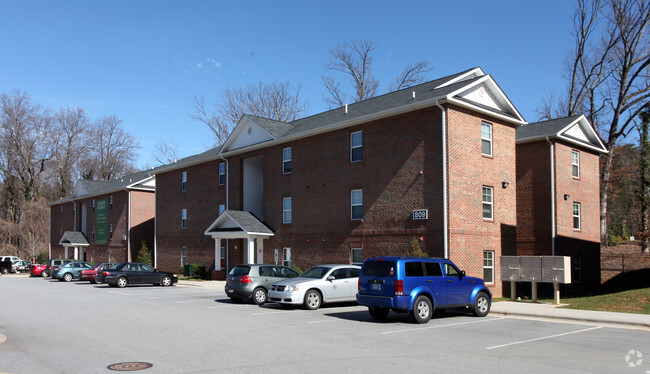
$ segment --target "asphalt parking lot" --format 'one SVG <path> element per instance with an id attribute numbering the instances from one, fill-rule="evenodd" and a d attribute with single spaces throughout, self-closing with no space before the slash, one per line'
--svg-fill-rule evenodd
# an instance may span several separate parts
<path id="1" fill-rule="evenodd" d="M 68 283 L 22 276 L 1 276 L 0 289 L 3 300 L 0 315 L 0 333 L 6 335 L 6 341 L 0 343 L 0 373 L 109 373 L 108 365 L 122 363 L 147 363 L 152 365 L 141 373 L 277 373 L 281 372 L 348 373 L 370 372 L 393 373 L 402 371 L 496 373 L 610 373 L 615 372 L 650 373 L 650 332 L 626 330 L 600 326 L 497 317 L 476 318 L 467 313 L 448 313 L 435 316 L 428 324 L 420 325 L 409 322 L 408 315 L 391 313 L 385 321 L 372 320 L 365 308 L 350 304 L 326 306 L 316 311 L 283 308 L 277 305 L 233 304 L 221 290 L 180 285 L 172 287 L 137 286 L 119 289 L 79 282 Z"/>

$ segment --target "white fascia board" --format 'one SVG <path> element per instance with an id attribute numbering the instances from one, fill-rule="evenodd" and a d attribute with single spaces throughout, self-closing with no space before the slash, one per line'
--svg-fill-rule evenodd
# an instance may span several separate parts
<path id="1" fill-rule="evenodd" d="M 447 97 L 451 100 L 457 101 L 453 97 L 472 88 L 485 82 L 490 90 L 495 91 L 499 95 L 495 95 L 498 101 L 503 102 L 516 114 L 518 120 L 514 120 L 511 118 L 506 116 L 500 115 L 503 118 L 510 118 L 509 121 L 516 123 L 522 124 L 522 125 L 527 123 L 519 112 L 494 80 L 490 75 L 486 75 L 474 82 L 456 90 L 448 94 Z M 484 112 L 490 112 L 470 104 L 465 105 L 470 105 L 469 107 L 476 110 L 480 110 Z"/>
<path id="2" fill-rule="evenodd" d="M 325 126 L 298 134 L 260 143 L 246 147 L 220 153 L 220 157 L 229 157 L 234 155 L 264 148 L 275 145 L 334 131 L 383 118 L 401 114 L 433 106 L 438 99 L 441 104 L 447 100 L 445 96 L 438 97 L 432 98 L 414 103 L 401 106 L 374 113 L 353 119 L 336 123 L 331 125 Z"/>
<path id="3" fill-rule="evenodd" d="M 547 138 L 552 139 L 560 139 L 576 146 L 592 150 L 601 153 L 605 154 L 609 153 L 605 147 L 601 148 L 588 144 L 576 141 L 576 140 L 562 136 L 558 134 L 553 134 L 547 136 L 545 135 L 525 138 L 517 140 L 515 144 L 523 144 L 541 141 L 545 141 Z"/>
<path id="4" fill-rule="evenodd" d="M 481 68 L 477 66 L 477 68 L 472 69 L 465 73 L 434 88 L 438 89 L 443 87 L 448 86 L 466 79 L 471 79 L 470 76 L 477 77 L 484 76 L 485 74 Z"/>
<path id="5" fill-rule="evenodd" d="M 487 109 L 476 106 L 464 101 L 458 100 L 452 98 L 448 98 L 447 102 L 458 106 L 466 108 L 494 117 L 504 120 L 504 121 L 520 125 L 525 125 L 528 123 L 522 119 L 516 119 L 510 116 L 507 116 Z"/>
<path id="6" fill-rule="evenodd" d="M 224 143 L 222 147 L 222 151 L 228 148 L 231 144 L 235 142 L 235 140 L 243 130 L 246 125 L 253 124 L 257 126 L 261 130 L 271 139 L 276 140 L 276 138 L 271 134 L 263 127 L 261 126 L 250 117 L 248 115 L 244 115 L 237 124 L 236 126 L 228 137 L 228 138 Z M 248 148 L 246 146 L 237 149 Z"/>
<path id="7" fill-rule="evenodd" d="M 154 176 L 151 176 L 144 178 L 131 184 L 126 186 L 125 188 L 128 189 L 145 189 L 143 188 L 139 188 L 135 186 L 139 184 L 145 183 L 153 179 L 154 181 L 155 179 L 155 177 Z"/>
<path id="8" fill-rule="evenodd" d="M 590 136 L 596 139 L 602 151 L 600 152 L 609 153 L 605 146 L 600 137 L 595 131 L 584 114 L 583 114 L 575 120 L 564 128 L 558 132 L 558 136 L 564 139 L 568 139 L 561 135 L 575 125 L 579 123 L 583 131 L 588 132 Z"/>

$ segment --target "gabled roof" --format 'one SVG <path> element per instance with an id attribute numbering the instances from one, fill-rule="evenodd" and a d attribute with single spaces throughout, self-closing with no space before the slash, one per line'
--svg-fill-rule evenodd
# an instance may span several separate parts
<path id="1" fill-rule="evenodd" d="M 187 167 L 205 162 L 214 160 L 218 158 L 221 150 L 221 146 L 213 148 L 199 154 L 190 156 L 176 161 L 172 163 L 160 166 L 148 171 L 148 175 L 155 175 Z"/>
<path id="2" fill-rule="evenodd" d="M 251 116 L 243 116 L 221 149 L 221 153 L 226 156 L 255 149 L 331 131 L 386 117 L 433 106 L 437 103 L 448 103 L 471 109 L 521 126 L 526 122 L 491 76 L 486 74 L 479 68 L 474 68 L 459 73 L 379 96 L 332 110 L 290 122 L 277 121 Z"/>
<path id="3" fill-rule="evenodd" d="M 224 238 L 240 238 L 248 236 L 260 236 L 267 237 L 274 236 L 274 232 L 269 228 L 250 212 L 233 210 L 225 210 L 217 218 L 205 231 L 205 235 Z"/>
<path id="4" fill-rule="evenodd" d="M 155 177 L 150 176 L 148 171 L 141 171 L 108 181 L 104 181 L 88 180 L 82 179 L 77 182 L 71 195 L 49 203 L 50 206 L 56 205 L 84 198 L 88 198 L 125 190 L 138 190 L 155 192 Z"/>
<path id="5" fill-rule="evenodd" d="M 521 126 L 516 129 L 516 143 L 520 144 L 550 139 L 561 139 L 577 146 L 583 147 L 601 153 L 608 153 L 608 151 L 597 133 L 584 115 L 576 115 L 568 117 L 539 122 Z"/>
<path id="6" fill-rule="evenodd" d="M 82 232 L 70 231 L 65 231 L 59 243 L 61 245 L 67 247 L 78 247 L 89 246 L 88 240 Z"/>

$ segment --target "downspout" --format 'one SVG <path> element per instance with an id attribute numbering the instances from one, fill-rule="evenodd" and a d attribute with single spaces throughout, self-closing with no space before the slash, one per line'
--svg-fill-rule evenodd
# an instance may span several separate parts
<path id="1" fill-rule="evenodd" d="M 448 214 L 447 209 L 447 175 L 446 134 L 446 120 L 445 109 L 439 104 L 439 100 L 436 98 L 435 104 L 441 111 L 442 142 L 442 168 L 443 198 L 443 246 L 444 258 L 449 258 L 448 241 Z"/>
<path id="2" fill-rule="evenodd" d="M 131 194 L 129 190 L 125 188 L 127 192 L 128 196 L 128 208 L 127 231 L 127 258 L 130 263 L 132 261 L 131 248 L 131 222 L 132 224 L 131 217 Z"/>
<path id="3" fill-rule="evenodd" d="M 555 256 L 556 233 L 555 222 L 555 197 L 556 193 L 555 189 L 554 170 L 554 150 L 553 143 L 549 140 L 549 136 L 546 136 L 546 140 L 550 146 L 550 162 L 551 200 L 551 224 L 552 246 L 552 256 Z"/>
<path id="4" fill-rule="evenodd" d="M 225 210 L 229 210 L 229 161 L 223 157 L 222 153 L 220 151 L 219 157 L 225 161 L 226 165 L 225 169 L 226 185 L 226 195 Z M 229 239 L 226 239 L 226 243 L 225 245 L 226 251 L 225 260 L 225 269 L 221 269 L 227 273 L 229 264 L 229 258 L 228 254 L 229 244 Z M 219 258 L 215 258 L 215 269 L 216 267 L 216 262 L 221 260 L 219 254 Z M 219 252 L 220 255 L 220 248 L 218 248 Z"/>
<path id="5" fill-rule="evenodd" d="M 158 218 L 157 211 L 157 187 L 154 191 L 154 225 L 153 256 L 153 261 L 154 267 L 157 267 L 157 223 L 158 221 L 157 216 Z M 155 175 L 154 178 L 155 180 Z"/>

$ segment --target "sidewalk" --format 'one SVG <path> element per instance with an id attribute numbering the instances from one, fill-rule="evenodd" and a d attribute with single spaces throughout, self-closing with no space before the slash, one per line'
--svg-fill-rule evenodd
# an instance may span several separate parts
<path id="1" fill-rule="evenodd" d="M 560 322 L 591 324 L 601 325 L 610 327 L 634 329 L 650 331 L 650 315 L 627 313 L 581 310 L 561 308 L 561 305 L 515 301 L 500 301 L 492 304 L 491 308 L 490 315 L 519 318 L 530 318 Z"/>

